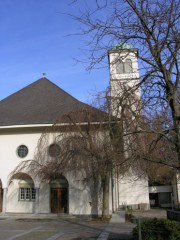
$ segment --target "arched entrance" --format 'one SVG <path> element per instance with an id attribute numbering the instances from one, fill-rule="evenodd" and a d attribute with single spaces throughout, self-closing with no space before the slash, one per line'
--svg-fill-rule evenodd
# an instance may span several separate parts
<path id="1" fill-rule="evenodd" d="M 28 174 L 24 173 L 17 173 L 13 175 L 9 181 L 7 193 L 6 198 L 6 212 L 14 212 L 33 213 L 35 209 L 35 207 L 36 193 L 33 179 Z"/>
<path id="2" fill-rule="evenodd" d="M 51 191 L 50 195 L 51 199 L 50 198 L 51 208 L 51 212 L 54 213 L 68 213 L 68 183 L 67 179 L 63 176 L 61 176 L 56 178 L 52 180 L 51 179 L 50 186 L 50 191 Z"/>

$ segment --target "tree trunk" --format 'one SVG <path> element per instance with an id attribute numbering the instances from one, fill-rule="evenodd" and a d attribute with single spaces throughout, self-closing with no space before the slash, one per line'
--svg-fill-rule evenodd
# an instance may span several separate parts
<path id="1" fill-rule="evenodd" d="M 177 135 L 176 138 L 177 138 L 176 141 L 176 146 L 178 158 L 178 165 L 180 168 L 180 120 L 175 120 L 176 124 L 175 122 L 176 134 Z"/>
<path id="2" fill-rule="evenodd" d="M 95 176 L 93 176 L 93 186 L 91 190 L 91 200 L 92 198 L 91 207 L 91 215 L 93 216 L 98 214 L 99 198 L 99 178 Z"/>
<path id="3" fill-rule="evenodd" d="M 104 178 L 102 182 L 102 191 L 103 189 L 102 194 L 103 194 L 102 198 L 102 219 L 105 219 L 110 217 L 109 210 L 109 191 L 110 175 L 110 171 L 108 170 L 105 174 Z"/>
<path id="4" fill-rule="evenodd" d="M 173 121 L 175 134 L 176 134 L 175 138 L 175 144 L 177 153 L 178 161 L 178 167 L 180 167 L 180 111 L 178 91 L 179 90 L 174 87 L 170 86 L 168 89 L 167 93 L 166 91 L 168 102 L 169 100 L 169 105 L 171 109 Z"/>

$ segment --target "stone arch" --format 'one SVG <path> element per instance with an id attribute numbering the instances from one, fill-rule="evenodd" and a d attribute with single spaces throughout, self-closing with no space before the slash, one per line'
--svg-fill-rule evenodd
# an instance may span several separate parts
<path id="1" fill-rule="evenodd" d="M 17 212 L 32 213 L 34 212 L 36 195 L 34 181 L 32 177 L 26 173 L 17 173 L 11 176 L 11 177 L 8 182 L 8 188 L 6 198 L 6 212 Z"/>
<path id="2" fill-rule="evenodd" d="M 51 178 L 50 185 L 50 200 L 51 212 L 54 213 L 68 213 L 69 209 L 69 201 L 68 196 L 69 188 L 69 184 L 67 180 L 64 176 L 60 175 L 52 179 Z"/>
<path id="3" fill-rule="evenodd" d="M 9 186 L 10 182 L 14 180 L 15 179 L 19 179 L 23 180 L 27 179 L 25 180 L 31 179 L 31 181 L 35 184 L 36 184 L 35 182 L 35 178 L 30 174 L 28 172 L 22 171 L 24 172 L 20 172 L 12 173 L 8 176 L 7 181 L 7 187 Z"/>

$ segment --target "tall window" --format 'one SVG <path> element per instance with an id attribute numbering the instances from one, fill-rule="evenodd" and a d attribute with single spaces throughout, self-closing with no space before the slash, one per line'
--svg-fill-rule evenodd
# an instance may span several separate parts
<path id="1" fill-rule="evenodd" d="M 117 64 L 117 65 L 116 69 L 117 73 L 122 74 L 120 73 L 124 73 L 124 65 L 122 61 L 120 59 Z"/>
<path id="2" fill-rule="evenodd" d="M 118 74 L 128 73 L 132 73 L 133 71 L 132 67 L 132 63 L 131 59 L 126 59 L 124 63 L 122 60 L 120 60 L 117 62 L 116 71 Z"/>
<path id="3" fill-rule="evenodd" d="M 125 64 L 125 73 L 132 73 L 132 61 L 130 59 L 126 59 Z"/>
<path id="4" fill-rule="evenodd" d="M 29 188 L 29 187 L 27 188 L 19 188 L 19 200 L 22 201 L 34 201 L 36 197 L 35 189 L 33 188 Z"/>

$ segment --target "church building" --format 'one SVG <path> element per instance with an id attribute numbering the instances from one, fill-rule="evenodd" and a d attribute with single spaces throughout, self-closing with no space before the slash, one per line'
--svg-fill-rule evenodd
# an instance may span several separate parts
<path id="1" fill-rule="evenodd" d="M 79 215 L 100 215 L 102 209 L 99 205 L 96 212 L 92 212 L 91 199 L 91 194 L 89 188 L 83 188 L 81 184 L 67 174 L 58 178 L 42 182 L 40 178 L 35 177 L 26 171 L 13 172 L 22 161 L 28 161 L 33 160 L 39 139 L 46 129 L 54 124 L 58 118 L 72 111 L 77 111 L 88 106 L 88 105 L 79 101 L 46 78 L 44 77 L 40 79 L 0 101 L 0 183 L 0 205 L 2 213 L 63 213 Z M 128 175 L 126 176 L 112 176 L 112 181 L 110 185 L 109 198 L 109 214 L 123 206 L 130 205 L 138 208 L 139 206 L 149 210 L 150 203 L 149 198 L 148 178 L 136 179 L 136 176 Z M 125 85 L 131 87 L 135 85 L 139 82 L 139 75 L 137 57 L 137 50 L 128 45 L 124 45 L 120 52 L 118 46 L 109 51 L 110 82 L 112 101 L 112 107 L 116 104 L 116 99 L 121 92 L 120 86 Z M 54 148 L 53 138 L 48 147 L 48 153 L 51 154 Z M 137 89 L 135 95 L 140 98 L 139 88 Z M 92 121 L 97 122 L 99 118 L 96 116 Z M 112 112 L 115 115 L 114 109 Z"/>

